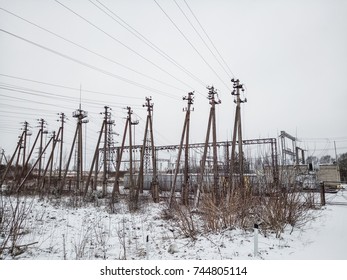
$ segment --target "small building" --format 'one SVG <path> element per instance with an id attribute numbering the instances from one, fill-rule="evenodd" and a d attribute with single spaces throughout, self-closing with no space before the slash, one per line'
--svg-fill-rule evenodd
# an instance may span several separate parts
<path id="1" fill-rule="evenodd" d="M 340 175 L 339 166 L 336 164 L 321 164 L 323 165 L 319 165 L 319 168 L 317 172 L 317 180 L 321 182 L 324 181 L 326 185 L 335 186 L 337 186 L 339 183 L 341 179 L 340 180 Z"/>

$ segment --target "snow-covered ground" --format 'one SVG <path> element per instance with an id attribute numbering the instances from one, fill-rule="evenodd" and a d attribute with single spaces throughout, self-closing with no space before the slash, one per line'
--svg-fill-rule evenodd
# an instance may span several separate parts
<path id="1" fill-rule="evenodd" d="M 131 260 L 162 259 L 166 260 L 185 259 L 203 259 L 207 260 L 218 259 L 236 259 L 240 260 L 263 259 L 318 259 L 347 260 L 347 190 L 342 190 L 335 194 L 327 194 L 327 205 L 319 210 L 315 210 L 316 218 L 302 228 L 296 229 L 291 233 L 289 228 L 279 239 L 272 235 L 264 236 L 259 234 L 258 256 L 254 256 L 254 233 L 236 229 L 230 229 L 217 233 L 208 233 L 201 231 L 195 240 L 182 235 L 174 219 L 166 219 L 162 212 L 168 206 L 163 202 L 156 204 L 149 199 L 141 204 L 140 211 L 129 213 L 127 205 L 122 200 L 117 204 L 115 213 L 111 214 L 104 200 L 76 206 L 79 202 L 72 198 L 64 200 L 34 198 L 25 226 L 25 231 L 20 240 L 19 244 L 31 244 L 24 252 L 14 258 L 19 259 L 43 260 L 84 259 L 126 259 Z M 11 259 L 10 255 L 4 255 L 5 259 Z M 30 199 L 26 199 L 28 208 Z"/>

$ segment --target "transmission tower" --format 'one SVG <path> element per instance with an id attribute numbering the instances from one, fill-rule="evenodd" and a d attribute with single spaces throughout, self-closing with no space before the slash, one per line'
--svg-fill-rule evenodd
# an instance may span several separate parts
<path id="1" fill-rule="evenodd" d="M 45 178 L 48 170 L 49 168 L 49 174 L 48 187 L 50 187 L 51 183 L 52 174 L 53 170 L 53 161 L 55 149 L 58 142 L 58 138 L 60 137 L 62 131 L 62 127 L 60 127 L 57 134 L 56 134 L 54 130 L 51 137 L 52 144 L 53 142 L 52 147 L 50 155 L 45 169 L 42 178 L 43 176 L 43 180 L 42 180 L 40 189 L 43 190 L 43 189 L 47 189 L 45 185 Z"/>
<path id="2" fill-rule="evenodd" d="M 42 166 L 42 162 L 43 152 L 42 154 L 43 146 L 43 136 L 44 134 L 48 134 L 48 132 L 49 131 L 45 130 L 47 122 L 43 119 L 42 118 L 38 120 L 40 129 L 39 131 L 40 135 L 39 150 L 38 175 L 37 184 L 38 188 L 40 183 L 41 177 Z"/>
<path id="3" fill-rule="evenodd" d="M 21 144 L 18 155 L 17 159 L 16 168 L 16 173 L 15 177 L 17 178 L 17 183 L 18 185 L 21 179 L 21 178 L 26 170 L 25 164 L 26 162 L 26 155 L 27 137 L 31 135 L 31 133 L 29 130 L 29 123 L 25 121 L 23 124 L 23 136 L 22 140 L 20 144 Z M 21 150 L 23 151 L 22 154 L 22 165 L 21 170 L 20 172 L 19 163 L 20 152 Z"/>
<path id="4" fill-rule="evenodd" d="M 148 164 L 146 159 L 146 155 L 150 149 L 151 153 L 152 163 L 152 178 L 151 187 L 152 195 L 154 202 L 159 202 L 159 191 L 157 174 L 157 170 L 155 150 L 153 132 L 153 122 L 152 117 L 153 107 L 154 103 L 151 103 L 152 99 L 151 97 L 146 97 L 146 103 L 142 106 L 147 108 L 147 116 L 144 135 L 143 146 L 142 144 L 140 163 L 138 182 L 137 187 L 136 196 L 138 199 L 138 193 L 143 191 L 144 179 L 144 164 L 146 173 L 147 172 Z"/>
<path id="5" fill-rule="evenodd" d="M 111 113 L 108 111 L 112 109 L 108 106 L 104 106 L 105 111 L 104 112 L 104 137 L 103 158 L 103 168 L 104 166 L 103 173 L 103 196 L 107 195 L 106 194 L 106 191 L 108 175 L 109 171 L 110 153 L 110 144 L 109 142 L 110 134 L 109 134 L 111 130 L 110 129 L 114 123 L 115 122 L 111 120 Z"/>
<path id="6" fill-rule="evenodd" d="M 197 192 L 195 197 L 194 206 L 198 207 L 200 196 L 200 194 L 203 190 L 204 175 L 208 148 L 209 143 L 209 139 L 211 131 L 211 125 L 212 127 L 212 139 L 213 161 L 213 188 L 212 186 L 213 194 L 213 198 L 216 205 L 219 205 L 220 199 L 220 191 L 218 181 L 219 181 L 218 168 L 216 138 L 216 124 L 215 109 L 215 105 L 222 103 L 219 99 L 216 91 L 213 86 L 206 88 L 209 90 L 208 95 L 208 99 L 211 106 L 210 108 L 210 112 L 205 143 L 204 150 L 201 162 L 200 174 L 198 182 L 198 187 Z M 215 97 L 217 94 L 217 98 Z"/>
<path id="7" fill-rule="evenodd" d="M 60 113 L 59 116 L 59 120 L 56 120 L 61 122 L 60 131 L 61 131 L 60 136 L 60 146 L 59 163 L 58 180 L 58 182 L 60 182 L 62 178 L 63 157 L 63 153 L 64 135 L 64 124 L 66 123 L 66 119 L 67 119 L 65 114 L 64 113 Z"/>
<path id="8" fill-rule="evenodd" d="M 27 147 L 26 149 L 27 143 L 27 137 L 31 135 L 31 131 L 30 133 L 28 126 L 29 126 L 29 123 L 25 121 L 24 124 L 23 132 L 24 130 L 23 148 L 22 165 L 22 172 L 24 171 L 26 159 L 26 151 Z"/>
<path id="9" fill-rule="evenodd" d="M 82 142 L 83 144 L 82 137 L 82 124 L 87 123 L 88 123 L 88 119 L 84 119 L 88 116 L 88 113 L 85 111 L 81 109 L 81 103 L 80 106 L 77 110 L 73 112 L 72 116 L 77 119 L 77 123 L 73 141 L 68 160 L 65 170 L 63 178 L 60 185 L 60 190 L 61 192 L 65 184 L 66 178 L 74 149 L 74 148 L 77 141 L 77 157 L 76 162 L 77 160 L 76 169 L 76 189 L 80 191 L 80 185 L 83 174 L 83 163 Z"/>
<path id="10" fill-rule="evenodd" d="M 234 186 L 233 177 L 236 170 L 236 141 L 238 141 L 238 166 L 239 182 L 242 194 L 243 194 L 244 178 L 243 179 L 244 173 L 243 153 L 242 140 L 241 115 L 241 104 L 247 102 L 247 99 L 242 100 L 240 97 L 240 91 L 244 92 L 243 84 L 240 84 L 239 80 L 232 79 L 231 82 L 233 82 L 233 90 L 231 94 L 237 98 L 233 101 L 236 103 L 236 110 L 235 115 L 233 135 L 232 146 L 231 158 L 230 171 L 230 192 Z"/>
<path id="11" fill-rule="evenodd" d="M 120 135 L 113 131 L 113 127 L 115 126 L 115 121 L 113 120 L 111 120 L 111 115 L 110 113 L 109 118 L 107 135 L 108 157 L 108 172 L 110 172 L 113 165 L 113 169 L 115 169 L 115 164 L 114 166 L 115 158 L 114 160 L 115 153 L 115 149 L 114 151 L 115 144 L 114 135 L 119 136 L 117 135 Z"/>
<path id="12" fill-rule="evenodd" d="M 112 197 L 111 206 L 115 202 L 116 196 L 119 192 L 119 187 L 120 169 L 125 142 L 127 134 L 128 132 L 129 148 L 129 184 L 130 208 L 133 209 L 137 207 L 137 204 L 135 188 L 133 180 L 133 159 L 132 155 L 133 151 L 132 146 L 133 146 L 132 141 L 132 132 L 131 125 L 137 125 L 138 121 L 133 122 L 131 117 L 133 113 L 131 107 L 126 107 L 128 113 L 127 120 L 125 125 L 122 143 L 120 150 L 118 148 L 117 154 L 116 171 L 115 180 L 112 193 Z"/>
<path id="13" fill-rule="evenodd" d="M 89 114 L 85 111 L 81 110 L 81 108 L 80 108 L 73 113 L 73 117 L 77 119 L 77 130 L 78 134 L 77 145 L 77 154 L 76 179 L 76 189 L 79 190 L 80 188 L 80 184 L 82 180 L 83 176 L 83 139 L 82 128 L 82 124 L 87 122 L 89 121 L 85 119 L 88 115 Z"/>
<path id="14" fill-rule="evenodd" d="M 193 109 L 190 108 L 193 103 L 194 99 L 194 92 L 189 92 L 187 96 L 183 97 L 183 100 L 187 100 L 187 106 L 184 110 L 186 113 L 181 139 L 176 165 L 175 173 L 172 184 L 171 189 L 171 194 L 170 198 L 169 207 L 171 208 L 175 192 L 177 175 L 179 171 L 180 160 L 183 147 L 183 143 L 185 139 L 185 153 L 184 176 L 184 181 L 182 185 L 181 192 L 182 205 L 188 205 L 189 187 L 190 186 L 189 181 L 189 135 L 190 117 L 190 113 Z"/>
<path id="15" fill-rule="evenodd" d="M 96 189 L 97 177 L 99 166 L 99 154 L 101 150 L 103 153 L 103 186 L 102 190 L 103 196 L 106 196 L 106 191 L 108 176 L 109 168 L 109 158 L 110 152 L 109 137 L 109 133 L 110 129 L 114 123 L 111 119 L 111 113 L 108 111 L 112 109 L 108 106 L 104 106 L 105 111 L 99 114 L 104 114 L 104 118 L 97 143 L 88 178 L 86 182 L 84 194 L 87 194 L 90 181 L 94 167 L 95 167 L 95 173 L 94 184 L 93 189 Z M 102 136 L 104 136 L 104 144 L 102 149 L 99 148 Z"/>

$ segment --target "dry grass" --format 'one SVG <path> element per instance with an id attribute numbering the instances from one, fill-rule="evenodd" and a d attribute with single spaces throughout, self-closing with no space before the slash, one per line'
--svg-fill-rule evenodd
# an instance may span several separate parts
<path id="1" fill-rule="evenodd" d="M 279 238 L 287 226 L 291 226 L 293 231 L 294 228 L 302 228 L 306 223 L 314 218 L 313 210 L 314 206 L 312 197 L 293 188 L 287 189 L 281 189 L 270 186 L 260 194 L 254 195 L 249 189 L 244 191 L 236 188 L 230 196 L 228 200 L 226 199 L 222 200 L 217 206 L 211 194 L 207 193 L 203 194 L 201 198 L 201 206 L 202 218 L 205 230 L 215 232 L 230 228 L 240 228 L 246 230 L 252 230 L 254 223 L 260 224 L 261 231 L 265 234 L 272 232 Z"/>

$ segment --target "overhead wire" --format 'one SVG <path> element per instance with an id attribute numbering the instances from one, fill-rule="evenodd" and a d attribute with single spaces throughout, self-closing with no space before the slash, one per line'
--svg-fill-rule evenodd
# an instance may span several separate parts
<path id="1" fill-rule="evenodd" d="M 177 67 L 184 72 L 193 79 L 205 87 L 205 83 L 203 81 L 193 74 L 174 59 L 164 51 L 161 49 L 142 34 L 130 25 L 118 15 L 104 4 L 97 0 L 95 1 L 97 2 L 113 15 L 117 18 L 115 18 L 109 14 L 104 10 L 98 6 L 93 2 L 90 0 L 88 1 L 90 2 L 106 14 L 120 25 L 127 30 L 132 34 L 151 48 L 171 63 Z"/>
<path id="2" fill-rule="evenodd" d="M 226 67 L 229 71 L 232 77 L 234 78 L 235 76 L 229 66 L 226 62 L 225 60 L 220 53 L 213 42 L 213 41 L 208 34 L 205 29 L 202 25 L 197 17 L 189 5 L 186 0 L 183 0 L 193 16 L 206 36 L 213 47 L 219 56 L 221 60 L 222 60 Z"/>
<path id="3" fill-rule="evenodd" d="M 52 49 L 44 46 L 33 41 L 29 40 L 25 38 L 3 29 L 0 29 L 0 31 L 4 33 L 33 45 L 50 52 L 79 64 L 104 74 L 115 78 L 127 83 L 140 87 L 147 90 L 151 92 L 155 92 L 162 95 L 169 97 L 169 98 L 178 99 L 177 97 L 171 94 L 150 87 L 139 83 L 120 76 L 92 65 L 84 62 L 62 53 Z"/>
<path id="4" fill-rule="evenodd" d="M 60 35 L 28 20 L 1 7 L 0 8 L 0 9 L 9 14 L 20 19 L 25 22 L 38 28 L 65 41 L 78 47 L 86 51 L 104 59 L 108 61 L 124 68 L 128 70 L 143 76 L 147 78 L 162 84 L 173 88 L 179 90 L 184 91 L 184 90 L 155 78 L 136 70 L 125 65 L 119 62 L 105 56 L 101 54 L 91 50 Z"/>
<path id="5" fill-rule="evenodd" d="M 5 103 L 4 100 L 2 100 L 1 105 L 4 105 L 4 107 L 11 107 L 17 109 L 33 111 L 37 112 L 37 109 L 29 107 L 18 106 L 20 105 L 16 104 L 17 105 L 9 104 Z M 40 112 L 47 113 L 51 113 L 51 110 L 46 110 L 41 108 L 40 111 Z"/>
<path id="6" fill-rule="evenodd" d="M 205 40 L 200 34 L 199 32 L 195 27 L 189 18 L 183 10 L 176 0 L 174 0 L 174 1 L 176 5 L 179 9 L 190 25 L 198 36 L 209 51 L 214 58 L 230 79 L 231 78 L 230 75 L 227 70 L 226 70 L 224 65 L 222 65 L 222 64 L 214 53 L 208 45 Z"/>
<path id="7" fill-rule="evenodd" d="M 53 97 L 54 98 L 59 98 L 63 101 L 69 102 L 71 101 L 78 102 L 79 97 L 78 99 L 77 97 L 66 96 L 59 94 L 49 92 L 45 91 L 32 89 L 9 84 L 6 84 L 0 83 L 0 89 L 10 90 L 18 90 L 18 92 L 25 93 L 31 95 L 49 98 Z M 100 103 L 100 99 L 92 99 L 84 98 L 83 101 L 85 103 L 89 103 L 93 105 L 100 105 L 104 106 L 105 104 L 104 103 Z M 111 105 L 114 107 L 122 108 L 130 103 L 126 103 L 112 102 L 112 104 L 117 104 L 120 106 Z M 136 106 L 138 105 L 134 105 L 132 106 Z M 110 100 L 107 101 L 110 102 Z"/>
<path id="8" fill-rule="evenodd" d="M 27 104 L 39 104 L 55 106 L 55 104 L 46 103 L 42 102 L 37 102 L 29 99 L 21 98 L 17 96 L 16 97 L 10 96 L 5 96 L 0 94 L 0 96 L 3 96 L 7 98 L 23 101 Z M 97 130 L 99 126 L 95 123 L 93 122 L 93 118 L 91 118 L 89 124 L 93 126 L 94 126 L 93 132 L 97 131 Z M 18 119 L 21 115 L 23 119 L 23 116 L 26 116 L 31 115 L 27 113 L 21 113 L 21 114 L 17 112 L 11 112 L 16 115 L 17 115 Z M 87 99 L 84 99 L 84 103 L 87 103 L 87 105 L 90 101 L 90 104 L 95 105 L 95 101 L 91 101 Z M 8 90 L 13 90 L 18 92 L 18 90 L 14 89 L 5 89 Z M 25 91 L 24 91 L 20 91 L 20 92 L 29 93 Z M 0 111 L 6 112 L 6 111 L 0 109 Z M 52 99 L 51 95 L 50 97 L 49 95 L 48 98 Z M 5 117 L 9 117 L 8 113 Z M 38 114 L 30 114 L 32 115 L 36 115 Z M 34 93 L 30 93 L 30 91 L 29 94 L 33 94 Z M 55 115 L 54 113 L 52 116 Z M 65 107 L 64 107 L 65 109 L 67 108 Z M 68 109 L 71 110 L 71 108 Z"/>
<path id="9" fill-rule="evenodd" d="M 1 97 L 5 97 L 11 99 L 22 101 L 29 102 L 34 102 L 36 104 L 52 106 L 56 106 L 55 104 L 49 103 L 38 101 L 34 101 L 30 99 L 21 98 L 16 96 L 10 96 L 2 94 L 0 94 Z M 4 89 L 8 91 L 21 92 L 20 90 L 10 89 L 5 88 L 1 87 L 0 88 L 3 89 Z M 62 107 L 61 105 L 61 108 L 69 109 L 66 107 Z"/>
<path id="10" fill-rule="evenodd" d="M 79 90 L 75 88 L 74 90 Z M 44 84 L 49 84 L 47 83 L 46 83 Z M 32 79 L 31 81 L 33 81 Z M 37 82 L 36 80 L 35 82 Z M 57 86 L 56 84 L 55 86 Z M 67 86 L 66 88 L 68 88 Z M 72 89 L 71 87 L 70 89 Z M 99 1 L 98 0 L 98 2 L 99 2 Z M 6 75 L 5 74 L 5 76 L 6 76 Z M 7 74 L 7 76 L 8 76 L 8 75 Z"/>
<path id="11" fill-rule="evenodd" d="M 216 76 L 225 86 L 228 90 L 230 90 L 229 87 L 224 81 L 212 67 L 203 56 L 199 51 L 188 38 L 167 13 L 165 11 L 162 7 L 157 1 L 158 0 L 154 0 L 154 1 L 160 9 L 174 26 L 183 37 L 194 50 L 198 55 Z"/>
<path id="12" fill-rule="evenodd" d="M 66 9 L 92 26 L 110 38 L 124 47 L 135 54 L 143 59 L 161 71 L 165 73 L 189 88 L 191 88 L 191 86 L 173 75 L 164 69 L 135 50 L 129 46 L 122 42 L 112 35 L 105 31 L 101 28 L 76 12 L 62 3 L 57 0 L 53 0 L 56 2 Z"/>
<path id="13" fill-rule="evenodd" d="M 19 80 L 28 81 L 34 83 L 56 87 L 67 89 L 80 92 L 80 88 L 71 87 L 59 84 L 50 83 L 36 80 L 20 77 L 6 74 L 0 73 L 0 77 L 1 76 L 7 77 Z M 103 95 L 107 96 L 116 97 L 126 98 L 133 99 L 140 99 L 142 100 L 144 98 L 140 97 L 128 96 L 110 93 L 106 93 L 104 92 L 87 89 L 83 89 L 83 92 L 94 93 Z"/>

